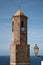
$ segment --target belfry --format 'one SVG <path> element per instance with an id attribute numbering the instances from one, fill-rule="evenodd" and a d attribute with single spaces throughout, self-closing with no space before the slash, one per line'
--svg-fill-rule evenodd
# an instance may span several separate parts
<path id="1" fill-rule="evenodd" d="M 18 10 L 12 18 L 12 42 L 10 48 L 10 65 L 30 65 L 30 45 L 27 44 L 27 19 L 28 19 L 26 15 L 25 17 L 25 14 L 20 10 Z"/>

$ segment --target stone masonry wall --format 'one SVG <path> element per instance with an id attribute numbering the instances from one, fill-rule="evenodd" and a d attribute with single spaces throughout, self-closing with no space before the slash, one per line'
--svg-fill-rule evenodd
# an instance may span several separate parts
<path id="1" fill-rule="evenodd" d="M 30 50 L 29 52 L 30 48 L 29 50 L 29 45 L 16 45 L 16 65 L 29 65 L 30 61 L 29 63 L 30 59 L 30 52 L 29 54 Z"/>
<path id="2" fill-rule="evenodd" d="M 10 65 L 16 65 L 16 45 L 14 44 L 15 45 L 11 45 L 10 48 Z"/>

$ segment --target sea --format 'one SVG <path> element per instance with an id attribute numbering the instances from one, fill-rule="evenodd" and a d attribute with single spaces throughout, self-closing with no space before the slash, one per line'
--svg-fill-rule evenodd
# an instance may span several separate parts
<path id="1" fill-rule="evenodd" d="M 30 65 L 41 65 L 41 61 L 43 61 L 43 58 L 32 56 L 30 56 Z M 10 65 L 10 56 L 0 56 L 0 65 Z"/>

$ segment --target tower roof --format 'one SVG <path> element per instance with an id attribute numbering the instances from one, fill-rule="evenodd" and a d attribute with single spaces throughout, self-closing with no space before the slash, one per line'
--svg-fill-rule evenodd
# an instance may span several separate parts
<path id="1" fill-rule="evenodd" d="M 24 16 L 24 13 L 20 10 L 18 10 L 15 14 L 15 16 Z"/>

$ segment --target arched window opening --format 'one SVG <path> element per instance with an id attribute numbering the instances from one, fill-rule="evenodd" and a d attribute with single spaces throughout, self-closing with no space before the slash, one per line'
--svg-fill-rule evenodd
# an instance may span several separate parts
<path id="1" fill-rule="evenodd" d="M 23 27 L 23 20 L 21 23 L 21 27 Z"/>
<path id="2" fill-rule="evenodd" d="M 12 22 L 12 33 L 14 30 L 14 22 Z"/>

